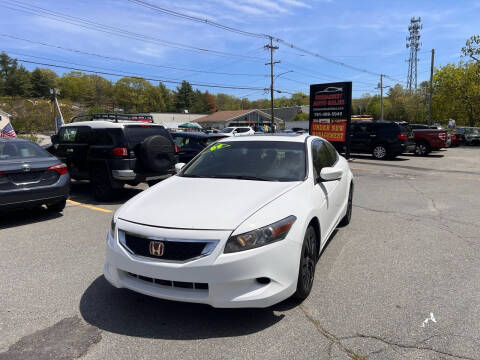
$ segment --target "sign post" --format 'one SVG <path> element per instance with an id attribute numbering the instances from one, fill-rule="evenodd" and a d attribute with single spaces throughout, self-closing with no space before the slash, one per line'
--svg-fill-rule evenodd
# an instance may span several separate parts
<path id="1" fill-rule="evenodd" d="M 331 142 L 345 143 L 345 156 L 348 160 L 350 156 L 350 136 L 349 132 L 351 121 L 352 83 L 353 82 L 341 82 L 337 83 L 330 83 L 310 85 L 310 103 L 309 134 L 319 136 Z"/>

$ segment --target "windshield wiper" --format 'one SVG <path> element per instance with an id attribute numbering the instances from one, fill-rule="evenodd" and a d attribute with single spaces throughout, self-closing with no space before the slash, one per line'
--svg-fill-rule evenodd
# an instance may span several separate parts
<path id="1" fill-rule="evenodd" d="M 232 179 L 250 180 L 261 181 L 276 181 L 272 179 L 263 178 L 254 176 L 242 175 L 211 175 L 213 176 L 208 176 L 212 178 Z"/>

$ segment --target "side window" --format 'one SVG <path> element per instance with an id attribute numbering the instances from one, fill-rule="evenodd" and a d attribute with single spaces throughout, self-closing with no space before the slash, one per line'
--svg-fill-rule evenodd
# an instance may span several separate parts
<path id="1" fill-rule="evenodd" d="M 71 143 L 75 142 L 76 135 L 78 130 L 78 128 L 74 127 L 65 127 L 61 129 L 59 133 L 59 141 L 62 142 L 67 143 Z"/>
<path id="2" fill-rule="evenodd" d="M 248 132 L 248 128 L 237 128 L 236 131 L 238 133 L 243 133 Z"/>
<path id="3" fill-rule="evenodd" d="M 182 147 L 184 143 L 184 138 L 180 136 L 175 136 L 174 134 L 173 138 L 174 144 L 180 147 Z"/>
<path id="4" fill-rule="evenodd" d="M 75 141 L 76 142 L 82 144 L 88 144 L 91 142 L 93 135 L 92 129 L 89 127 L 85 127 L 78 127 L 77 134 Z"/>
<path id="5" fill-rule="evenodd" d="M 330 166 L 332 166 L 336 163 L 338 158 L 338 154 L 334 146 L 329 142 L 326 141 L 324 142 L 330 155 L 330 158 L 331 162 Z"/>
<path id="6" fill-rule="evenodd" d="M 312 142 L 312 156 L 313 166 L 315 178 L 319 176 L 322 168 L 332 166 L 334 162 L 331 155 L 330 151 L 327 147 L 326 143 L 321 140 L 316 140 Z"/>
<path id="7" fill-rule="evenodd" d="M 184 145 L 184 147 L 189 145 L 190 143 L 190 141 L 191 139 L 187 137 L 188 138 L 184 138 L 183 147 Z"/>

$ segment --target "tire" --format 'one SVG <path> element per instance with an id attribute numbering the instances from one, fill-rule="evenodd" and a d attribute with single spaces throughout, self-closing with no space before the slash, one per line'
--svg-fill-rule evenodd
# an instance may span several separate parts
<path id="1" fill-rule="evenodd" d="M 375 159 L 380 160 L 384 160 L 388 158 L 389 156 L 387 148 L 384 144 L 378 144 L 374 146 L 372 150 L 372 155 Z"/>
<path id="2" fill-rule="evenodd" d="M 428 144 L 424 143 L 417 143 L 415 147 L 415 155 L 420 156 L 427 156 L 430 152 L 431 150 Z"/>
<path id="3" fill-rule="evenodd" d="M 346 226 L 350 223 L 351 219 L 352 212 L 353 206 L 353 192 L 354 188 L 353 187 L 353 182 L 350 187 L 348 198 L 347 212 L 340 222 L 339 225 L 342 227 Z"/>
<path id="4" fill-rule="evenodd" d="M 64 199 L 62 200 L 51 204 L 47 204 L 47 208 L 49 211 L 56 212 L 62 212 L 64 209 L 66 205 L 66 199 Z"/>
<path id="5" fill-rule="evenodd" d="M 318 255 L 318 252 L 316 244 L 316 233 L 314 228 L 310 225 L 307 229 L 305 235 L 301 251 L 301 254 L 297 284 L 297 289 L 293 296 L 294 298 L 302 300 L 307 298 L 311 291 L 313 285 L 316 263 Z"/>
<path id="6" fill-rule="evenodd" d="M 174 147 L 169 139 L 160 135 L 154 135 L 143 140 L 138 146 L 138 152 L 140 161 L 145 169 L 158 173 L 164 173 L 175 166 L 176 161 Z"/>
<path id="7" fill-rule="evenodd" d="M 91 173 L 91 182 L 93 189 L 93 193 L 96 200 L 105 201 L 111 200 L 114 194 L 114 190 L 111 183 L 107 172 L 105 168 L 95 168 Z"/>

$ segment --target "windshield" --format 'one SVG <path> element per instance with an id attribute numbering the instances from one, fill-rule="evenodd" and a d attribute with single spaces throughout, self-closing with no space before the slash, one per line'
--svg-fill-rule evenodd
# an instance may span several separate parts
<path id="1" fill-rule="evenodd" d="M 235 129 L 231 127 L 228 127 L 219 132 L 224 133 L 230 133 Z"/>
<path id="2" fill-rule="evenodd" d="M 305 144 L 297 142 L 273 141 L 236 141 L 215 144 L 205 149 L 196 159 L 189 163 L 180 176 L 189 177 L 224 178 L 270 181 L 301 181 L 306 177 Z"/>
<path id="3" fill-rule="evenodd" d="M 51 155 L 46 151 L 39 146 L 33 143 L 24 141 L 20 141 L 16 142 L 4 142 L 0 143 L 0 160 L 26 159 L 31 158 L 50 157 Z"/>

